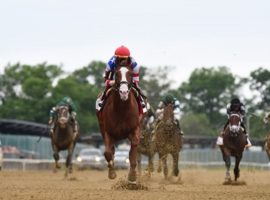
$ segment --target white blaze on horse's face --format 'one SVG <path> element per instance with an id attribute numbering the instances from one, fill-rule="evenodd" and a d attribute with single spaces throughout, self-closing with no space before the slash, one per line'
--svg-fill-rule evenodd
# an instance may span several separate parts
<path id="1" fill-rule="evenodd" d="M 241 127 L 241 117 L 237 114 L 231 114 L 231 116 L 229 117 L 235 116 L 239 118 L 240 119 L 238 123 L 236 124 L 230 124 L 229 127 L 231 132 L 235 133 L 239 132 L 239 131 Z"/>
<path id="2" fill-rule="evenodd" d="M 126 100 L 128 99 L 129 91 L 128 82 L 126 77 L 127 71 L 128 73 L 128 69 L 124 67 L 123 66 L 120 70 L 121 74 L 121 78 L 120 83 L 119 92 L 121 100 L 127 101 Z"/>
<path id="3" fill-rule="evenodd" d="M 68 121 L 69 117 L 69 112 L 67 107 L 66 109 L 61 107 L 60 106 L 60 110 L 58 114 L 58 121 L 61 127 L 65 127 L 65 126 Z"/>

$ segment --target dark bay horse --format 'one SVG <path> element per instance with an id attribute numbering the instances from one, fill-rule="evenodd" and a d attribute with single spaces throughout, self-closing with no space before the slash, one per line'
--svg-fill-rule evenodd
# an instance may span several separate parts
<path id="1" fill-rule="evenodd" d="M 142 121 L 141 128 L 141 137 L 140 142 L 138 148 L 138 153 L 137 158 L 138 156 L 138 170 L 140 174 L 141 172 L 141 159 L 142 155 L 144 155 L 148 157 L 148 171 L 149 173 L 154 171 L 154 166 L 153 162 L 154 154 L 156 153 L 156 149 L 155 144 L 153 140 L 153 136 L 152 132 L 154 127 L 153 128 L 152 124 L 149 124 L 149 118 L 152 117 L 154 118 L 154 116 L 149 116 L 148 113 L 150 111 L 148 111 L 141 121 Z"/>
<path id="2" fill-rule="evenodd" d="M 265 149 L 269 159 L 269 165 L 270 163 L 270 132 L 269 132 L 266 138 L 265 143 Z M 270 112 L 266 113 L 266 114 L 264 118 L 265 125 L 266 124 L 270 122 Z"/>
<path id="3" fill-rule="evenodd" d="M 225 179 L 226 183 L 231 181 L 230 170 L 231 161 L 230 157 L 232 156 L 235 157 L 234 178 L 235 182 L 240 176 L 240 174 L 239 165 L 242 158 L 243 151 L 244 151 L 247 139 L 247 137 L 244 132 L 243 128 L 241 127 L 241 123 L 242 119 L 240 113 L 231 113 L 229 116 L 229 123 L 225 130 L 223 138 L 223 144 L 225 145 L 220 146 L 220 147 L 226 167 L 227 170 Z"/>
<path id="4" fill-rule="evenodd" d="M 163 172 L 166 179 L 168 176 L 167 155 L 171 153 L 173 160 L 173 170 L 172 172 L 173 176 L 177 177 L 179 173 L 179 168 L 178 164 L 179 160 L 179 154 L 182 147 L 182 136 L 178 133 L 176 125 L 174 122 L 174 115 L 173 111 L 174 109 L 172 104 L 170 104 L 166 106 L 165 105 L 163 113 L 163 117 L 159 123 L 157 123 L 155 130 L 155 143 L 159 158 L 162 162 L 162 163 Z"/>
<path id="5" fill-rule="evenodd" d="M 128 138 L 131 144 L 129 153 L 130 167 L 128 177 L 128 181 L 135 184 L 136 182 L 137 149 L 140 139 L 140 121 L 142 117 L 138 104 L 134 89 L 132 87 L 132 70 L 128 67 L 117 67 L 115 74 L 115 84 L 107 97 L 106 102 L 102 110 L 96 113 L 98 118 L 100 130 L 103 137 L 105 148 L 104 156 L 107 161 L 108 165 L 108 176 L 111 180 L 116 178 L 116 173 L 114 167 L 114 163 L 115 143 L 120 140 Z"/>
<path id="6" fill-rule="evenodd" d="M 72 157 L 76 142 L 79 136 L 79 133 L 75 135 L 72 123 L 74 123 L 71 118 L 68 107 L 66 106 L 60 106 L 58 109 L 57 117 L 56 119 L 54 132 L 51 136 L 51 142 L 53 151 L 53 155 L 55 160 L 55 173 L 60 166 L 58 162 L 59 160 L 59 151 L 65 150 L 69 151 L 66 159 L 66 167 L 65 176 L 69 175 L 68 174 L 68 173 L 72 173 Z"/>

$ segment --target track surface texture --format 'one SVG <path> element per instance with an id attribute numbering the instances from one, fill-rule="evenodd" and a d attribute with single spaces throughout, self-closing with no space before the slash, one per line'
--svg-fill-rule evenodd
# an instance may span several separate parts
<path id="1" fill-rule="evenodd" d="M 64 178 L 64 171 L 60 171 L 56 173 L 48 171 L 28 171 L 24 172 L 18 171 L 0 171 L 0 200 L 56 200 L 60 199 L 67 200 L 90 200 L 94 199 L 111 200 L 165 200 L 208 200 L 212 199 L 225 200 L 233 200 L 237 199 L 242 200 L 270 200 L 270 170 L 266 171 L 242 169 L 240 178 L 238 183 L 233 183 L 229 185 L 224 185 L 225 169 L 223 169 L 183 169 L 181 172 L 181 178 L 164 180 L 161 174 L 155 173 L 149 178 L 146 173 L 141 176 L 137 187 L 129 187 L 126 180 L 127 172 L 126 170 L 117 171 L 117 177 L 114 181 L 107 178 L 107 171 L 97 171 L 93 170 L 81 171 L 75 171 L 68 178 Z"/>

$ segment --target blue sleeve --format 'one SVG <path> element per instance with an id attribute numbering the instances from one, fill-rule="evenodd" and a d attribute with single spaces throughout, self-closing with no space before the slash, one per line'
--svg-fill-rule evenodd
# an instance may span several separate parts
<path id="1" fill-rule="evenodd" d="M 108 61 L 106 69 L 108 71 L 115 71 L 116 65 L 115 60 L 116 62 L 116 57 L 114 56 Z"/>

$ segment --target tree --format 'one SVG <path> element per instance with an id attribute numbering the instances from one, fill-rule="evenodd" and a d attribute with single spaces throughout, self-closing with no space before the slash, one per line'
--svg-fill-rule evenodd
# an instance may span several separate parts
<path id="1" fill-rule="evenodd" d="M 94 61 L 87 65 L 87 66 L 73 72 L 73 75 L 78 82 L 85 83 L 95 84 L 98 88 L 103 88 L 104 86 L 104 79 L 103 75 L 105 70 L 106 64 L 102 62 Z"/>
<path id="2" fill-rule="evenodd" d="M 72 98 L 74 102 L 77 109 L 77 118 L 80 125 L 81 131 L 82 134 L 99 131 L 98 130 L 98 126 L 95 114 L 95 103 L 97 96 L 97 95 L 100 90 L 93 84 L 91 84 L 84 82 L 79 81 L 78 77 L 73 75 L 71 75 L 63 79 L 60 80 L 55 88 L 53 88 L 52 96 L 52 100 L 54 100 L 54 104 L 50 105 L 53 106 L 65 96 L 68 96 Z"/>
<path id="3" fill-rule="evenodd" d="M 2 117 L 26 120 L 45 123 L 47 121 L 48 99 L 51 93 L 52 89 L 52 83 L 55 78 L 62 73 L 61 68 L 55 65 L 48 65 L 44 63 L 33 66 L 27 65 L 22 65 L 18 63 L 14 65 L 9 65 L 5 68 L 4 73 L 1 77 L 1 85 L 0 90 L 2 94 L 1 105 L 0 105 Z"/>
<path id="4" fill-rule="evenodd" d="M 229 72 L 228 68 L 224 67 L 219 67 L 217 68 L 205 68 L 195 69 L 192 73 L 190 77 L 188 82 L 184 82 L 175 93 L 179 93 L 177 95 L 182 102 L 183 106 L 183 111 L 186 112 L 191 111 L 195 113 L 206 114 L 207 118 L 208 117 L 213 128 L 217 128 L 223 120 L 223 114 L 221 114 L 221 110 L 225 108 L 227 103 L 229 102 L 232 96 L 234 96 L 235 92 L 239 87 L 235 82 L 235 77 Z"/>
<path id="5" fill-rule="evenodd" d="M 250 80 L 250 88 L 252 91 L 256 91 L 258 94 L 258 98 L 259 100 L 257 104 L 255 104 L 255 109 L 258 109 L 264 111 L 267 107 L 269 110 L 270 106 L 270 71 L 266 69 L 264 69 L 260 67 L 260 68 L 256 70 L 251 72 L 250 75 L 251 79 Z"/>
<path id="6" fill-rule="evenodd" d="M 208 118 L 205 114 L 195 114 L 191 112 L 188 112 L 182 116 L 180 121 L 181 127 L 185 134 L 186 135 L 198 135 L 202 136 L 213 135 L 217 135 L 217 129 L 216 131 L 211 128 L 211 126 L 210 122 Z"/>
<path id="7" fill-rule="evenodd" d="M 160 67 L 154 70 L 155 69 L 150 69 L 145 67 L 141 67 L 140 72 L 140 85 L 143 90 L 145 93 L 151 105 L 155 108 L 157 107 L 159 102 L 164 94 L 170 90 L 171 83 L 168 77 L 168 75 L 169 67 L 164 66 L 166 67 Z"/>

